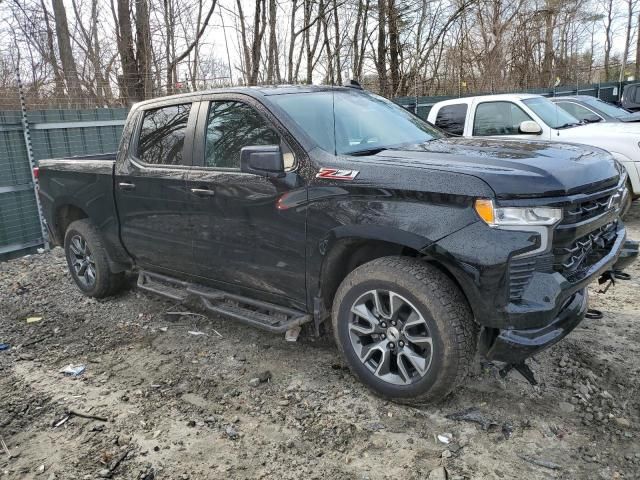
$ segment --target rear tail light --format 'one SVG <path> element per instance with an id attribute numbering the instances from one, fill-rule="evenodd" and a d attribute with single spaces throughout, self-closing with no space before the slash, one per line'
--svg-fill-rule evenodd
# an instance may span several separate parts
<path id="1" fill-rule="evenodd" d="M 39 167 L 34 167 L 33 170 L 33 175 L 34 179 L 38 180 L 39 176 Z"/>

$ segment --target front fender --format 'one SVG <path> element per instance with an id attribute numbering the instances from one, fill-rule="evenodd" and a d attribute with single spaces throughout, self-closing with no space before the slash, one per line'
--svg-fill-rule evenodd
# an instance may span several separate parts
<path id="1" fill-rule="evenodd" d="M 318 295 L 323 271 L 326 271 L 330 252 L 347 241 L 360 242 L 383 242 L 397 246 L 399 250 L 406 248 L 419 252 L 438 240 L 477 221 L 470 197 L 454 196 L 444 196 L 436 194 L 398 192 L 385 190 L 384 196 L 370 192 L 354 196 L 349 194 L 343 189 L 344 195 L 326 195 L 309 204 L 307 226 L 307 281 L 308 301 L 311 306 L 314 298 Z"/>
<path id="2" fill-rule="evenodd" d="M 640 195 L 640 161 L 635 161 L 623 154 L 615 151 L 610 151 L 611 155 L 623 165 L 628 174 L 630 183 L 631 183 L 632 192 L 631 192 L 634 197 Z"/>

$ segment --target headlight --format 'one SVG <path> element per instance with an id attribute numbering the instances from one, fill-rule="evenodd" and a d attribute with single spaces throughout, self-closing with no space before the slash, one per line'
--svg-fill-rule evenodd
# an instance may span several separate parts
<path id="1" fill-rule="evenodd" d="M 486 199 L 477 199 L 474 203 L 475 210 L 483 221 L 492 227 L 511 226 L 548 226 L 553 225 L 562 219 L 562 210 L 559 208 L 543 207 L 495 207 L 492 200 Z"/>

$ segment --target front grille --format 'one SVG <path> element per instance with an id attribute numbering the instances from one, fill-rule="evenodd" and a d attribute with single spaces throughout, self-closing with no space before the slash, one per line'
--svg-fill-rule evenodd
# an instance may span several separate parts
<path id="1" fill-rule="evenodd" d="M 560 246 L 554 245 L 553 252 L 554 258 L 553 265 L 553 269 L 561 273 L 570 281 L 578 278 L 592 265 L 608 252 L 611 242 L 615 241 L 616 233 L 616 222 L 614 221 L 603 226 L 589 233 L 567 245 Z"/>
<path id="2" fill-rule="evenodd" d="M 617 234 L 617 217 L 626 193 L 626 189 L 623 178 L 617 187 L 591 195 L 588 200 L 571 203 L 563 208 L 563 220 L 555 227 L 551 238 L 552 244 L 547 253 L 531 257 L 512 259 L 509 264 L 509 295 L 511 303 L 521 301 L 524 292 L 536 272 L 545 273 L 559 272 L 571 283 L 581 280 L 586 275 L 589 268 L 610 252 Z M 600 225 L 607 221 L 605 225 L 595 228 L 590 225 Z M 576 239 L 578 234 L 583 236 Z"/>
<path id="3" fill-rule="evenodd" d="M 579 203 L 570 205 L 564 208 L 562 224 L 572 224 L 581 222 L 595 217 L 607 211 L 612 194 L 607 194 L 600 197 Z"/>

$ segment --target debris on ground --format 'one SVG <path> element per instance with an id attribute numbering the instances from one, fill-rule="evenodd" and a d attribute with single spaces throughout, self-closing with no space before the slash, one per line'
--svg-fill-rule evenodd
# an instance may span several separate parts
<path id="1" fill-rule="evenodd" d="M 10 349 L 10 345 L 5 343 L 0 343 L 0 351 L 2 351 Z"/>
<path id="2" fill-rule="evenodd" d="M 59 371 L 59 373 L 62 373 L 69 376 L 73 376 L 75 377 L 79 376 L 83 373 L 84 373 L 86 369 L 86 365 L 75 365 L 69 364 L 69 365 Z"/>
<path id="3" fill-rule="evenodd" d="M 532 464 L 545 468 L 553 470 L 558 470 L 562 468 L 559 464 L 552 462 L 523 455 L 519 455 L 521 459 Z"/>
<path id="4" fill-rule="evenodd" d="M 27 324 L 36 323 L 41 321 L 43 317 L 39 316 L 31 316 L 33 317 L 28 317 L 26 318 L 26 322 Z"/>
<path id="5" fill-rule="evenodd" d="M 483 430 L 488 430 L 498 426 L 498 423 L 482 414 L 476 407 L 469 407 L 469 408 L 450 414 L 446 415 L 446 418 L 457 421 L 463 421 L 467 422 L 476 423 L 480 425 Z"/>
<path id="6" fill-rule="evenodd" d="M 439 441 L 444 444 L 448 444 L 452 442 L 453 436 L 451 433 L 442 433 L 444 434 L 439 434 L 437 437 L 438 441 Z"/>

